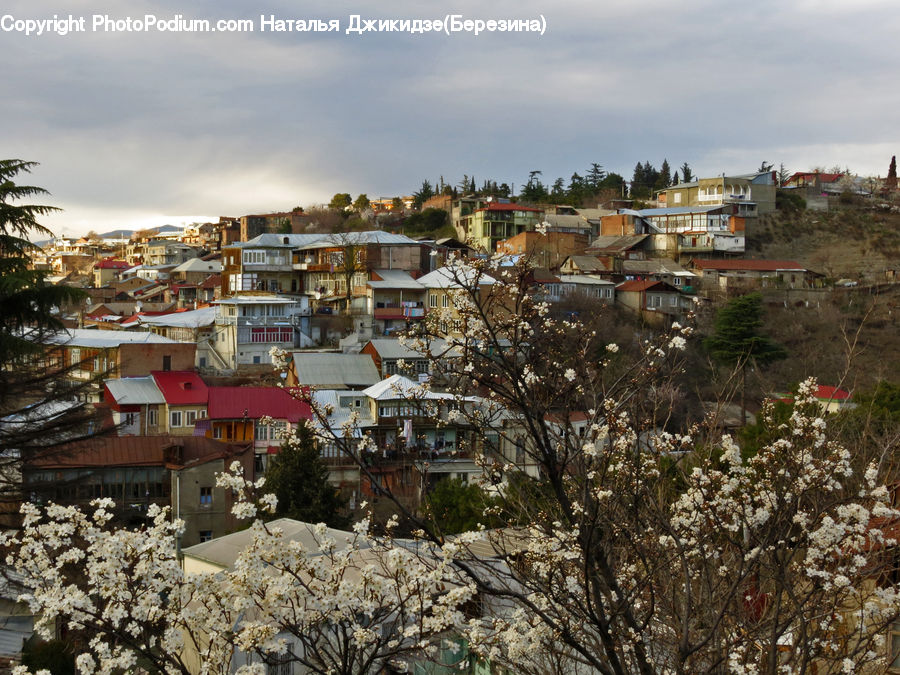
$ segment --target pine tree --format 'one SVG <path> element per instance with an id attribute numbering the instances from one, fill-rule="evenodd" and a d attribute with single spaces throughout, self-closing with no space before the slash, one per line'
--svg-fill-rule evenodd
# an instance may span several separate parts
<path id="1" fill-rule="evenodd" d="M 659 176 L 656 182 L 656 189 L 664 189 L 670 186 L 672 182 L 670 166 L 666 158 L 664 160 L 659 172 Z"/>
<path id="2" fill-rule="evenodd" d="M 897 169 L 896 156 L 892 156 L 886 181 L 885 182 L 885 189 L 890 190 L 896 190 L 898 182 L 897 179 Z"/>
<path id="3" fill-rule="evenodd" d="M 300 423 L 293 436 L 284 441 L 278 454 L 274 456 L 266 470 L 265 491 L 276 495 L 278 502 L 276 512 L 273 517 L 286 517 L 310 523 L 324 522 L 331 527 L 345 527 L 349 519 L 343 513 L 346 503 L 328 481 L 329 471 L 317 449 L 313 432 L 307 424 Z"/>
<path id="4" fill-rule="evenodd" d="M 763 324 L 763 314 L 762 297 L 760 293 L 752 293 L 731 300 L 717 312 L 713 334 L 704 340 L 704 346 L 716 361 L 740 371 L 741 379 L 741 401 L 742 423 L 746 425 L 746 370 L 749 365 L 763 366 L 788 356 L 784 348 L 759 332 Z"/>
<path id="5" fill-rule="evenodd" d="M 681 168 L 682 182 L 687 183 L 692 181 L 693 175 L 691 169 L 686 161 Z"/>
<path id="6" fill-rule="evenodd" d="M 36 220 L 57 210 L 49 206 L 19 203 L 26 199 L 49 194 L 40 187 L 16 184 L 15 179 L 20 173 L 30 173 L 37 163 L 14 159 L 0 161 L 0 468 L 0 502 L 9 503 L 20 499 L 20 464 L 40 456 L 47 456 L 57 452 L 60 444 L 88 435 L 93 431 L 88 425 L 95 417 L 95 410 L 77 400 L 94 382 L 86 381 L 76 387 L 65 388 L 60 385 L 67 371 L 82 367 L 79 363 L 62 365 L 56 362 L 57 355 L 45 343 L 45 336 L 64 329 L 59 316 L 67 304 L 81 302 L 87 294 L 79 289 L 49 284 L 46 280 L 46 272 L 30 269 L 30 253 L 38 249 L 27 237 L 53 235 Z M 0 513 L 10 510 L 0 505 Z"/>

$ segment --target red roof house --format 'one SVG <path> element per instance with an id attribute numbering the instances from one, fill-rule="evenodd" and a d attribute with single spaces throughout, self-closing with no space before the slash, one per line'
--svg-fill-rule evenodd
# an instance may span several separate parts
<path id="1" fill-rule="evenodd" d="M 157 386 L 163 395 L 168 405 L 207 405 L 209 388 L 195 371 L 153 371 L 151 374 Z"/>

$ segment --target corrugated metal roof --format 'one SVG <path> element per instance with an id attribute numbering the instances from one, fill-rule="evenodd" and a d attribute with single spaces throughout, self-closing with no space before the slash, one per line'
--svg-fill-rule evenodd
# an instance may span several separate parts
<path id="1" fill-rule="evenodd" d="M 252 543 L 254 531 L 250 528 L 183 549 L 183 555 L 216 565 L 226 569 L 232 567 L 240 553 Z M 311 554 L 320 553 L 319 544 L 315 534 L 316 525 L 282 517 L 266 524 L 268 528 L 278 528 L 282 531 L 285 542 L 298 542 L 304 550 Z M 324 536 L 335 541 L 336 550 L 345 550 L 358 537 L 355 533 L 326 527 Z M 369 548 L 365 542 L 359 541 L 360 548 Z"/>
<path id="2" fill-rule="evenodd" d="M 205 405 L 208 400 L 208 387 L 195 371 L 152 371 L 151 375 L 166 401 L 170 405 Z"/>
<path id="3" fill-rule="evenodd" d="M 371 356 L 363 354 L 344 354 L 313 352 L 293 352 L 295 373 L 301 386 L 316 386 L 329 388 L 364 387 L 378 382 L 380 378 Z"/>
<path id="4" fill-rule="evenodd" d="M 277 387 L 211 387 L 208 391 L 208 418 L 213 419 L 258 419 L 264 416 L 268 416 L 276 420 L 286 420 L 294 424 L 301 419 L 311 419 L 312 415 L 309 404 L 294 397 L 287 390 Z"/>
<path id="5" fill-rule="evenodd" d="M 74 347 L 99 348 L 114 348 L 126 343 L 153 344 L 177 344 L 177 342 L 168 338 L 148 332 L 130 332 L 114 330 L 70 329 L 44 336 L 44 343 L 62 345 Z"/>
<path id="6" fill-rule="evenodd" d="M 470 284 L 477 281 L 480 285 L 491 285 L 496 282 L 493 278 L 468 266 L 459 265 L 457 266 L 445 266 L 437 269 L 421 277 L 417 281 L 426 288 L 437 288 L 446 289 L 461 288 L 463 284 Z"/>
<path id="7" fill-rule="evenodd" d="M 169 327 L 185 327 L 194 328 L 212 325 L 215 321 L 218 310 L 214 307 L 206 307 L 200 309 L 183 312 L 179 312 L 161 315 L 149 316 L 140 315 L 138 320 L 142 324 Z"/>
<path id="8" fill-rule="evenodd" d="M 245 450 L 248 445 L 230 444 L 204 437 L 166 436 L 103 436 L 61 446 L 57 452 L 38 457 L 30 462 L 30 466 L 41 469 L 83 467 L 159 466 L 165 464 L 168 459 L 166 449 L 177 447 L 183 449 L 181 459 L 185 464 L 221 455 L 226 456 Z"/>
<path id="9" fill-rule="evenodd" d="M 589 285 L 610 286 L 614 285 L 613 282 L 592 276 L 583 274 L 581 275 L 559 275 L 559 280 L 564 283 L 568 283 Z"/>
<path id="10" fill-rule="evenodd" d="M 362 391 L 362 393 L 376 400 L 395 400 L 399 399 L 418 400 L 427 400 L 450 399 L 455 398 L 452 394 L 424 391 L 420 385 L 406 377 L 399 375 L 393 375 Z"/>
<path id="11" fill-rule="evenodd" d="M 165 399 L 152 377 L 135 377 L 106 380 L 106 387 L 118 405 L 163 404 Z"/>
<path id="12" fill-rule="evenodd" d="M 419 359 L 426 358 L 429 356 L 421 351 L 412 349 L 402 344 L 399 340 L 390 338 L 375 338 L 369 341 L 382 359 Z M 429 350 L 431 355 L 442 354 L 447 348 L 446 342 L 442 339 L 436 339 L 431 342 Z"/>
<path id="13" fill-rule="evenodd" d="M 672 260 L 666 259 L 653 259 L 651 260 L 624 260 L 622 263 L 622 269 L 624 274 L 670 274 L 678 276 L 696 276 L 679 265 Z"/>
<path id="14" fill-rule="evenodd" d="M 216 260 L 203 260 L 199 258 L 193 258 L 175 267 L 171 272 L 200 272 L 217 273 L 222 271 L 223 267 L 221 262 Z"/>
<path id="15" fill-rule="evenodd" d="M 425 287 L 415 280 L 408 272 L 400 270 L 391 270 L 380 269 L 374 270 L 374 274 L 378 276 L 381 280 L 371 280 L 367 282 L 367 286 L 374 289 L 424 290 Z"/>

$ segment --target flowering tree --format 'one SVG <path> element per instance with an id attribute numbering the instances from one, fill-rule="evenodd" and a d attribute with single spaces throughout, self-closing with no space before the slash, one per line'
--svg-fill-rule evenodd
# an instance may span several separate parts
<path id="1" fill-rule="evenodd" d="M 874 467 L 858 466 L 853 453 L 832 440 L 815 404 L 812 382 L 804 383 L 789 421 L 778 423 L 767 408 L 761 416 L 772 440 L 746 458 L 733 441 L 701 423 L 682 429 L 670 415 L 692 329 L 675 323 L 663 335 L 621 347 L 604 339 L 602 325 L 551 316 L 551 308 L 529 290 L 524 267 L 505 268 L 493 260 L 451 266 L 456 279 L 453 307 L 435 311 L 409 344 L 434 360 L 434 385 L 446 387 L 451 397 L 429 398 L 427 391 L 407 392 L 414 405 L 454 404 L 445 419 L 479 430 L 470 448 L 484 469 L 484 487 L 497 497 L 490 514 L 505 518 L 508 527 L 447 538 L 424 524 L 413 541 L 371 537 L 365 519 L 344 547 L 318 528 L 315 549 L 305 550 L 262 522 L 254 524 L 252 542 L 232 568 L 217 575 L 183 576 L 175 561 L 171 523 L 164 512 L 156 513 L 153 527 L 141 533 L 104 532 L 105 505 L 91 517 L 61 507 L 27 508 L 29 528 L 16 540 L 10 561 L 27 576 L 33 608 L 96 635 L 78 663 L 83 672 L 107 672 L 145 661 L 166 672 L 224 672 L 242 653 L 297 662 L 312 672 L 366 673 L 403 654 L 428 654 L 448 631 L 464 637 L 474 653 L 519 672 L 680 673 L 849 673 L 877 667 L 885 655 L 881 637 L 900 612 L 900 599 L 890 583 L 894 569 L 891 530 L 899 519 Z M 333 433 L 324 410 L 317 431 L 365 467 L 362 455 L 371 443 L 348 425 Z M 238 514 L 255 518 L 255 486 L 233 473 L 220 480 L 239 495 Z M 523 465 L 538 467 L 540 479 L 522 476 Z M 462 330 L 446 335 L 440 328 L 458 319 Z M 416 519 L 398 499 L 398 513 Z M 497 283 L 480 283 L 486 273 Z"/>

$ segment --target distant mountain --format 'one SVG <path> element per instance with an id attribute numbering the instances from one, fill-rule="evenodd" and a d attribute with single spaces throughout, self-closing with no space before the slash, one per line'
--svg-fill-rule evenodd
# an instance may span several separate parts
<path id="1" fill-rule="evenodd" d="M 118 238 L 129 239 L 137 230 L 123 229 L 98 234 L 101 239 L 110 238 Z M 153 228 L 145 228 L 149 231 L 153 231 L 160 233 L 180 232 L 185 228 L 171 225 L 165 225 Z"/>

